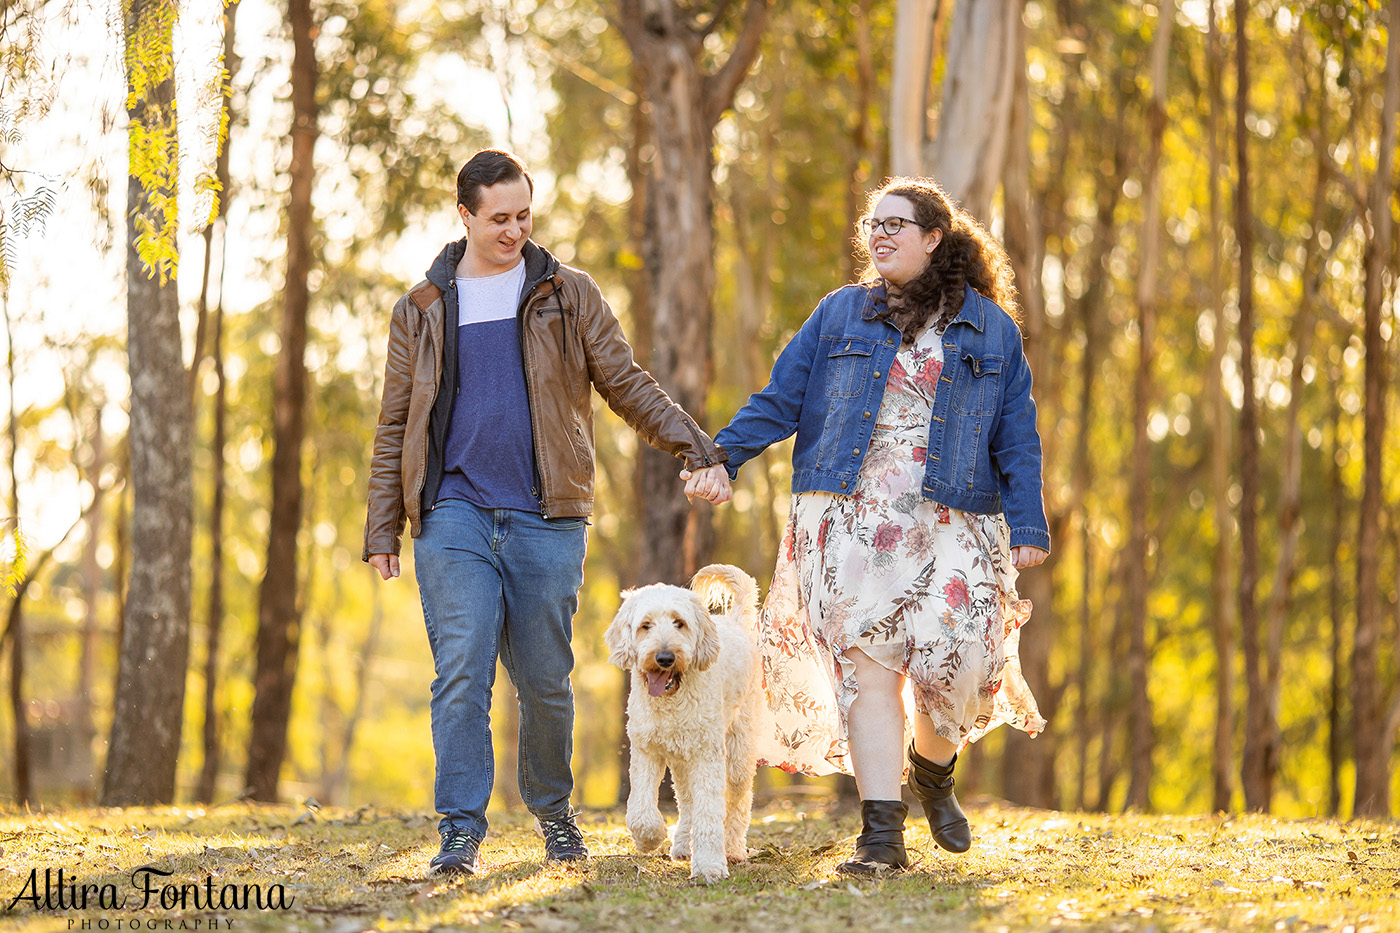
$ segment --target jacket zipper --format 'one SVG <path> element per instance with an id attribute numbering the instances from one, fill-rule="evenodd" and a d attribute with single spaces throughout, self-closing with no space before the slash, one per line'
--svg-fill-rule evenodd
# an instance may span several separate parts
<path id="1" fill-rule="evenodd" d="M 421 497 L 426 484 L 426 468 L 427 454 L 431 439 L 427 438 L 421 450 L 419 465 L 419 477 L 417 488 L 414 492 L 414 501 L 419 501 L 419 518 L 421 522 L 422 512 Z M 430 357 L 435 361 L 437 369 L 433 381 L 433 397 L 428 406 L 429 416 L 429 434 L 431 434 L 431 410 L 436 401 L 444 364 L 441 347 L 438 352 Z M 420 331 L 424 333 L 430 345 L 433 337 L 430 327 L 420 325 Z M 435 504 L 429 507 L 429 511 L 435 508 Z M 419 311 L 420 318 L 424 313 Z M 412 390 L 410 385 L 410 396 Z"/>
<path id="2" fill-rule="evenodd" d="M 532 440 L 532 467 L 534 486 L 534 493 L 539 504 L 541 517 L 548 518 L 542 474 L 539 468 L 539 442 L 537 434 L 535 389 L 531 376 L 530 361 L 527 357 L 527 351 L 524 329 L 525 314 L 530 300 L 540 284 L 553 276 L 554 269 L 548 274 L 532 284 L 520 300 L 517 310 L 517 330 L 523 374 L 527 390 L 527 402 L 530 417 Z"/>

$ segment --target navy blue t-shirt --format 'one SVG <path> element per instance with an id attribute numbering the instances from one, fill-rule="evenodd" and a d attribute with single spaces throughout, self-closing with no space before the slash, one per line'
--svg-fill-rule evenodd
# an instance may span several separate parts
<path id="1" fill-rule="evenodd" d="M 531 425 L 516 318 L 517 308 L 526 270 L 523 260 L 510 271 L 489 277 L 456 278 L 459 315 L 458 337 L 458 389 L 447 432 L 443 479 L 438 499 L 461 498 L 485 508 L 507 508 L 538 512 L 540 503 L 532 491 L 534 470 Z"/>

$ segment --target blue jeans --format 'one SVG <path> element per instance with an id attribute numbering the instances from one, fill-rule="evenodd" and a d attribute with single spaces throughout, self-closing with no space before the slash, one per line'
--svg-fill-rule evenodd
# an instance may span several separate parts
<path id="1" fill-rule="evenodd" d="M 435 807 L 442 816 L 440 830 L 462 829 L 481 839 L 487 831 L 485 812 L 494 782 L 494 758 L 490 724 L 490 708 L 498 654 L 519 696 L 518 782 L 528 810 L 539 820 L 556 819 L 569 814 L 573 780 L 571 765 L 574 702 L 569 678 L 573 667 L 572 624 L 583 576 L 588 524 L 582 519 L 549 519 L 520 510 L 482 508 L 460 499 L 447 499 L 423 516 L 420 536 L 413 540 L 416 572 L 435 669 L 430 708 L 436 765 Z"/>

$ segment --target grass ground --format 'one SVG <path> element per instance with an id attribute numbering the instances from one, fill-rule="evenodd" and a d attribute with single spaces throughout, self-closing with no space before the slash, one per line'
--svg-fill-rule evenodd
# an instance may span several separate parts
<path id="1" fill-rule="evenodd" d="M 835 873 L 859 828 L 856 814 L 831 812 L 826 802 L 781 800 L 754 812 L 749 862 L 734 867 L 728 880 L 706 888 L 689 882 L 687 864 L 637 855 L 618 812 L 589 812 L 580 819 L 594 857 L 583 869 L 542 864 L 542 843 L 525 816 L 499 816 L 483 849 L 483 873 L 471 878 L 426 882 L 422 871 L 437 846 L 433 819 L 424 814 L 377 810 L 337 811 L 235 804 L 211 809 L 75 810 L 0 816 L 0 930 L 301 930 L 341 933 L 360 931 L 516 930 L 561 933 L 779 930 L 818 933 L 894 931 L 1012 933 L 1034 930 L 1155 931 L 1262 931 L 1372 933 L 1400 932 L 1400 828 L 1394 822 L 1282 821 L 1261 815 L 1179 817 L 1085 814 L 1018 809 L 981 801 L 968 808 L 975 835 L 973 851 L 955 858 L 934 847 L 926 827 L 910 819 L 912 870 L 882 881 L 851 881 Z M 247 894 L 249 907 L 204 907 L 208 896 L 228 898 Z M 257 910 L 257 893 L 265 903 L 280 893 L 283 904 Z M 136 875 L 142 865 L 170 873 Z M 88 907 L 73 906 L 86 886 Z M 154 893 L 144 907 L 146 878 Z"/>

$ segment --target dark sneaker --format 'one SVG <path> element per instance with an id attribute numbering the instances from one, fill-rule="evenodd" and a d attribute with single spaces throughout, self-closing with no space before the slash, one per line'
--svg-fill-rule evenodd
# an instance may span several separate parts
<path id="1" fill-rule="evenodd" d="M 429 875 L 476 874 L 478 853 L 481 840 L 462 830 L 449 830 L 442 833 L 442 841 L 440 851 L 431 859 L 429 867 Z"/>
<path id="2" fill-rule="evenodd" d="M 555 861 L 568 862 L 586 860 L 589 856 L 589 852 L 584 842 L 582 834 L 572 814 L 556 820 L 544 820 L 538 821 L 539 830 L 544 837 L 547 861 Z"/>

